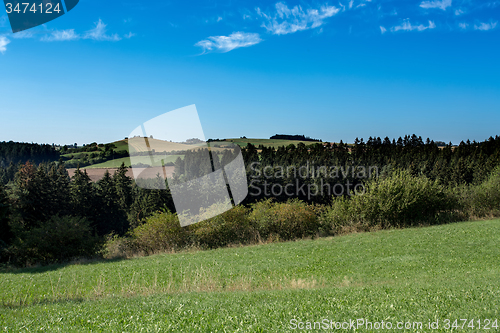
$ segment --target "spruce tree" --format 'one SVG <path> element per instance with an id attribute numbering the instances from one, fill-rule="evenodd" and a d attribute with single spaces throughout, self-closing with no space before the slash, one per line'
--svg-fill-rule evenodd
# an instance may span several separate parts
<path id="1" fill-rule="evenodd" d="M 6 193 L 4 184 L 0 182 L 0 249 L 2 246 L 2 241 L 4 246 L 10 242 L 12 235 L 11 229 L 10 229 L 8 217 L 10 208 L 7 195 Z"/>

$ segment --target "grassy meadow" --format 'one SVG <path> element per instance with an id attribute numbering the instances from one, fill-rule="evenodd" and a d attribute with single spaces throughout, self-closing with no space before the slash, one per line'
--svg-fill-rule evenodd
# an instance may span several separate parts
<path id="1" fill-rule="evenodd" d="M 325 319 L 339 322 L 360 319 L 376 322 L 423 322 L 423 329 L 405 329 L 405 331 L 445 332 L 445 319 L 500 319 L 500 220 L 448 224 L 430 227 L 379 231 L 318 239 L 201 251 L 194 250 L 125 260 L 87 262 L 0 271 L 0 329 L 9 332 L 29 331 L 164 332 L 236 332 L 294 332 L 291 320 L 315 322 Z M 427 330 L 428 321 L 439 321 L 439 329 Z M 463 331 L 475 331 L 475 329 L 465 327 Z"/>

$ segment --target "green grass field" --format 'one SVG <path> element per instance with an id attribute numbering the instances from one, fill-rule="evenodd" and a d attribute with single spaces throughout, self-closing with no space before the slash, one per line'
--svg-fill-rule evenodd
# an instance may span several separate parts
<path id="1" fill-rule="evenodd" d="M 123 157 L 125 158 L 120 158 L 112 160 L 107 161 L 102 163 L 90 165 L 83 169 L 94 168 L 116 168 L 120 167 L 122 163 L 125 163 L 125 166 L 129 167 L 131 166 L 131 162 L 129 157 Z M 134 161 L 145 164 L 150 164 L 151 160 L 149 156 L 137 156 Z M 183 155 L 167 155 L 164 163 L 168 163 L 170 162 L 174 163 L 178 156 L 179 157 L 183 158 Z M 157 161 L 158 165 L 154 164 L 154 166 L 161 166 L 160 162 Z"/>
<path id="2" fill-rule="evenodd" d="M 433 227 L 383 231 L 312 240 L 161 255 L 125 260 L 51 266 L 0 272 L 0 329 L 10 332 L 28 331 L 103 332 L 295 332 L 292 320 L 311 322 L 324 320 L 338 322 L 361 319 L 374 323 L 387 322 L 422 323 L 423 329 L 410 328 L 404 332 L 450 332 L 454 319 L 476 320 L 474 329 L 466 327 L 461 331 L 477 331 L 478 319 L 483 326 L 488 320 L 500 320 L 500 220 L 458 223 Z M 438 322 L 439 329 L 427 329 L 429 321 Z M 445 328 L 447 318 L 452 320 L 449 329 Z M 371 331 L 364 326 L 358 331 Z"/>
<path id="3" fill-rule="evenodd" d="M 121 140 L 113 142 L 111 143 L 113 144 L 117 147 L 115 148 L 113 149 L 117 151 L 126 150 L 128 152 L 129 150 L 128 141 L 126 138 L 125 140 Z"/>

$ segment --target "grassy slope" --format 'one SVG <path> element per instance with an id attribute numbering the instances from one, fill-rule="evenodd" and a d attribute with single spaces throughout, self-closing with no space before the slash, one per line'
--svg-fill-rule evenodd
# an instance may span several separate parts
<path id="1" fill-rule="evenodd" d="M 122 163 L 125 163 L 125 166 L 129 167 L 131 166 L 131 162 L 129 157 L 123 157 L 125 158 L 120 158 L 112 160 L 107 161 L 102 163 L 90 165 L 84 168 L 116 168 L 120 167 Z M 133 160 L 138 163 L 150 164 L 151 160 L 149 156 L 138 156 Z M 175 162 L 178 157 L 184 158 L 182 155 L 167 155 L 164 163 Z M 161 166 L 161 162 L 156 160 L 157 166 Z"/>
<path id="2" fill-rule="evenodd" d="M 249 142 L 257 146 L 262 145 L 268 147 L 272 147 L 276 148 L 280 146 L 287 146 L 291 144 L 297 145 L 300 141 L 307 145 L 315 144 L 316 142 L 303 141 L 285 140 L 255 139 L 226 139 L 225 141 L 219 142 L 214 142 L 210 143 L 211 148 L 222 152 L 222 148 L 227 148 L 229 143 L 232 142 L 244 148 Z M 152 148 L 159 152 L 164 151 L 180 150 L 194 147 L 189 145 L 165 142 L 160 140 L 150 139 L 150 144 Z M 118 168 L 123 162 L 127 166 L 131 166 L 130 158 L 126 157 L 88 166 L 85 168 Z M 116 146 L 115 151 L 119 151 L 124 150 L 129 151 L 128 140 L 120 140 L 112 143 Z M 75 160 L 83 159 L 84 155 L 89 155 L 93 152 L 83 152 L 81 153 L 73 153 L 62 155 L 64 157 L 68 158 L 73 156 Z M 145 156 L 143 157 L 139 157 L 139 162 L 146 164 L 150 162 L 149 157 Z M 175 162 L 177 155 L 172 155 L 164 162 Z M 141 145 L 137 145 L 137 150 L 142 152 Z M 142 139 L 136 139 L 142 144 Z"/>
<path id="3" fill-rule="evenodd" d="M 292 318 L 311 321 L 326 318 L 336 321 L 363 318 L 375 321 L 421 321 L 426 324 L 429 320 L 452 318 L 500 319 L 500 220 L 462 223 L 425 228 L 385 231 L 332 238 L 198 252 L 159 255 L 115 262 L 98 262 L 80 265 L 43 267 L 1 273 L 0 327 L 12 331 L 46 329 L 68 331 L 197 331 L 291 331 L 289 323 Z"/>

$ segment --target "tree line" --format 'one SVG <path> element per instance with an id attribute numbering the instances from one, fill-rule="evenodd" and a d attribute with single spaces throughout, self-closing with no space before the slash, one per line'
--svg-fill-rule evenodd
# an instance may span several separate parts
<path id="1" fill-rule="evenodd" d="M 95 255 L 95 250 L 109 234 L 123 235 L 131 228 L 136 227 L 144 218 L 161 209 L 174 209 L 169 191 L 147 190 L 138 187 L 126 173 L 128 168 L 123 165 L 112 175 L 106 172 L 103 178 L 96 182 L 92 182 L 85 170 L 77 169 L 71 179 L 63 163 L 42 163 L 38 165 L 28 162 L 18 169 L 12 182 L 6 185 L 0 184 L 0 260 L 25 263 L 32 261 L 47 262 L 68 259 L 69 254 Z M 62 241 L 58 234 L 60 230 L 64 230 L 83 241 L 90 243 L 85 245 L 85 253 L 78 252 L 83 245 L 79 243 L 67 244 L 68 249 L 73 247 L 75 251 L 45 251 L 40 250 L 41 245 L 52 244 L 52 249 L 58 248 L 57 243 Z"/>
<path id="2" fill-rule="evenodd" d="M 144 189 L 166 187 L 150 185 L 140 187 L 126 174 L 128 168 L 123 164 L 114 174 L 106 173 L 102 179 L 96 182 L 91 181 L 85 170 L 77 169 L 73 177 L 69 178 L 64 161 L 47 161 L 39 158 L 16 164 L 12 158 L 7 166 L 0 166 L 0 261 L 22 264 L 33 262 L 51 262 L 65 260 L 75 256 L 95 256 L 110 234 L 122 236 L 144 224 L 146 219 L 160 211 L 175 213 L 175 208 L 167 184 L 167 190 Z M 489 178 L 493 170 L 500 165 L 500 137 L 492 137 L 482 142 L 462 142 L 457 146 L 447 145 L 441 148 L 433 141 L 412 135 L 396 139 L 382 138 L 357 139 L 350 145 L 343 143 L 318 143 L 306 146 L 302 143 L 274 148 L 249 144 L 241 150 L 244 158 L 250 193 L 257 193 L 260 188 L 259 195 L 249 195 L 242 204 L 249 207 L 271 196 L 275 202 L 285 202 L 293 197 L 309 204 L 327 206 L 332 204 L 332 192 L 308 196 L 299 191 L 292 197 L 286 193 L 266 194 L 263 181 L 284 186 L 293 184 L 289 189 L 306 185 L 327 186 L 349 183 L 353 186 L 370 182 L 370 176 L 360 177 L 358 172 L 364 167 L 375 167 L 379 172 L 371 177 L 389 177 L 403 169 L 411 177 L 422 177 L 448 189 L 481 184 Z M 238 152 L 227 149 L 223 154 L 208 154 L 208 150 L 190 151 L 185 158 L 176 160 L 174 178 L 178 181 L 200 177 L 231 162 Z M 326 176 L 314 177 L 310 172 L 307 177 L 298 176 L 292 172 L 281 172 L 287 169 L 295 171 L 305 167 L 313 171 L 322 166 L 337 167 L 356 171 L 332 177 Z M 38 156 L 52 156 L 50 146 L 42 149 Z M 159 176 L 155 179 L 140 181 L 155 183 L 165 183 L 164 179 Z M 14 152 L 14 156 L 29 156 Z M 47 149 L 48 155 L 43 155 L 43 149 Z M 4 150 L 10 153 L 15 150 Z"/>

